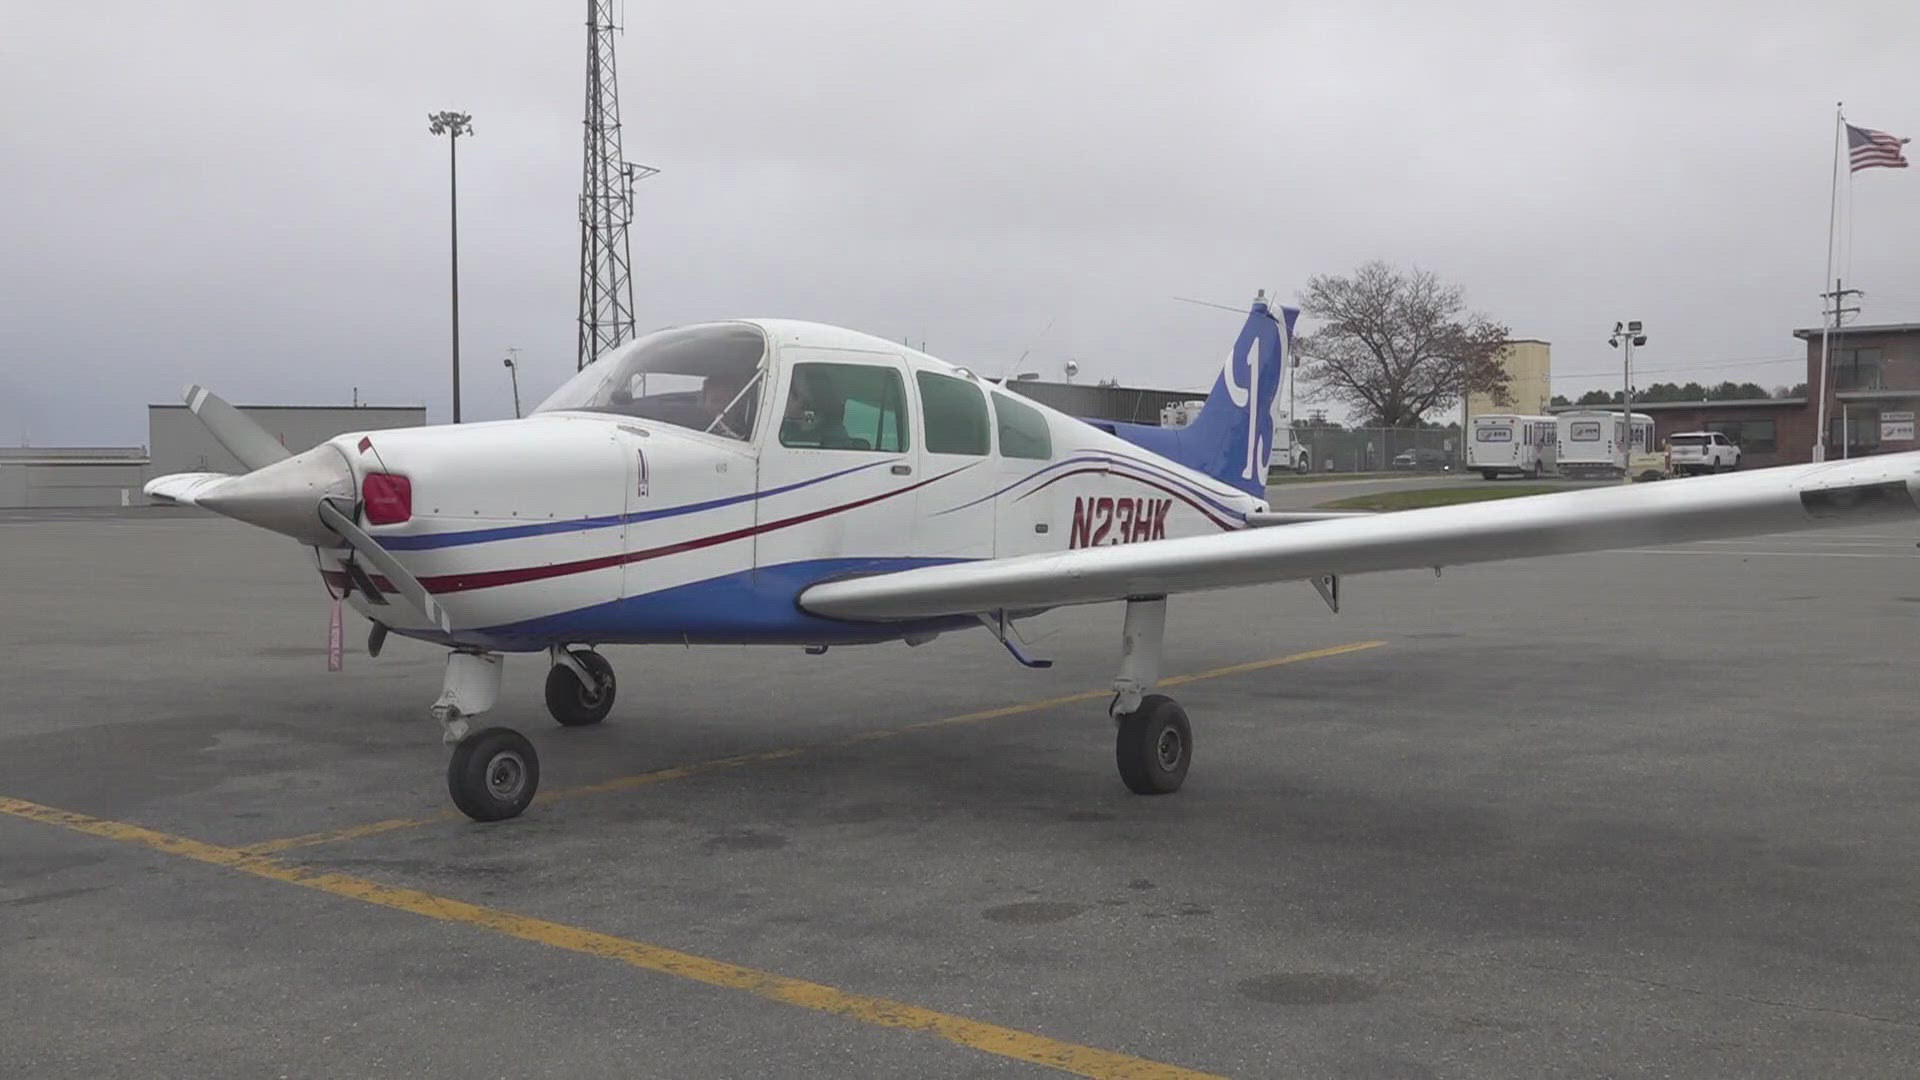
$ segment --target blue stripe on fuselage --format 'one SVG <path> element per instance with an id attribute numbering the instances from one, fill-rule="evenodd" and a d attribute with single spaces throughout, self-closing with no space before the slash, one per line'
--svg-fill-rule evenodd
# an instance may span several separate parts
<path id="1" fill-rule="evenodd" d="M 444 635 L 434 632 L 398 630 L 394 632 L 438 643 L 477 646 L 500 651 L 536 651 L 554 643 L 632 644 L 855 644 L 894 640 L 911 633 L 977 626 L 971 615 L 905 622 L 852 622 L 815 616 L 800 608 L 797 597 L 807 588 L 823 581 L 968 561 L 946 558 L 872 557 L 810 560 L 748 570 L 524 621 Z"/>

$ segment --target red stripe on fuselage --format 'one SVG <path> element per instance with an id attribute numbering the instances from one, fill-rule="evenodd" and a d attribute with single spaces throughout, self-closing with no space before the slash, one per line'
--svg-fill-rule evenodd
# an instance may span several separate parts
<path id="1" fill-rule="evenodd" d="M 449 593 L 521 583 L 616 567 L 726 543 L 801 524 L 875 503 L 915 490 L 970 467 L 962 467 L 910 485 L 863 499 L 774 521 L 642 550 L 570 562 L 502 570 L 422 577 L 421 584 L 431 593 Z M 338 571 L 323 571 L 323 577 L 331 584 L 343 584 L 348 576 Z M 373 584 L 384 592 L 397 592 L 386 578 L 376 577 Z"/>

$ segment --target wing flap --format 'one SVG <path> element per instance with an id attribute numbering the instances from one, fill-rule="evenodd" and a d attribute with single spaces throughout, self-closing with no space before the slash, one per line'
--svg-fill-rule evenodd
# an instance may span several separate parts
<path id="1" fill-rule="evenodd" d="M 1920 482 L 1920 451 L 1848 461 L 1784 467 L 1722 476 L 1578 491 L 1289 525 L 1215 535 L 924 568 L 813 585 L 800 596 L 801 607 L 817 615 L 854 620 L 895 620 L 1018 608 L 1038 608 L 1346 574 L 1429 567 L 1850 525 L 1885 516 L 1920 520 L 1912 489 Z"/>

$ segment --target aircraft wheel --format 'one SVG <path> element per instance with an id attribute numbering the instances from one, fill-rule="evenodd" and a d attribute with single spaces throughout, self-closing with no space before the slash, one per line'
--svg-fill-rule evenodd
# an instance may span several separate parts
<path id="1" fill-rule="evenodd" d="M 1181 787 L 1191 761 L 1193 744 L 1191 728 L 1184 710 L 1168 696 L 1153 694 L 1144 697 L 1138 709 L 1120 717 L 1116 743 L 1116 760 L 1122 780 L 1132 792 L 1144 795 L 1173 793 Z"/>
<path id="2" fill-rule="evenodd" d="M 545 698 L 550 714 L 563 726 L 586 726 L 599 723 L 609 714 L 615 700 L 616 680 L 612 667 L 606 659 L 595 651 L 577 651 L 572 654 L 594 678 L 597 689 L 589 691 L 572 670 L 561 664 L 551 666 L 545 684 Z"/>
<path id="3" fill-rule="evenodd" d="M 501 726 L 470 733 L 455 745 L 448 767 L 448 788 L 454 804 L 471 819 L 484 822 L 504 820 L 519 815 L 531 801 L 537 789 L 539 777 L 538 757 L 531 743 L 518 732 Z"/>

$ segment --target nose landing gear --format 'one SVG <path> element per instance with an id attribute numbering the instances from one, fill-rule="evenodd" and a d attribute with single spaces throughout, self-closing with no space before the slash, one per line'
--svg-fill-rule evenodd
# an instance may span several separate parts
<path id="1" fill-rule="evenodd" d="M 457 808 L 476 821 L 499 821 L 517 816 L 531 803 L 539 783 L 539 761 L 532 744 L 518 732 L 501 726 L 472 731 L 468 721 L 490 710 L 497 701 L 500 690 L 502 657 L 495 653 L 456 651 L 449 653 L 441 694 L 429 712 L 442 726 L 444 740 L 454 746 L 447 770 L 448 790 Z"/>
<path id="2" fill-rule="evenodd" d="M 464 814 L 477 821 L 488 822 L 509 819 L 523 812 L 539 786 L 539 760 L 531 743 L 518 732 L 506 727 L 491 727 L 469 734 L 456 743 L 448 765 L 448 787 L 454 803 Z"/>

